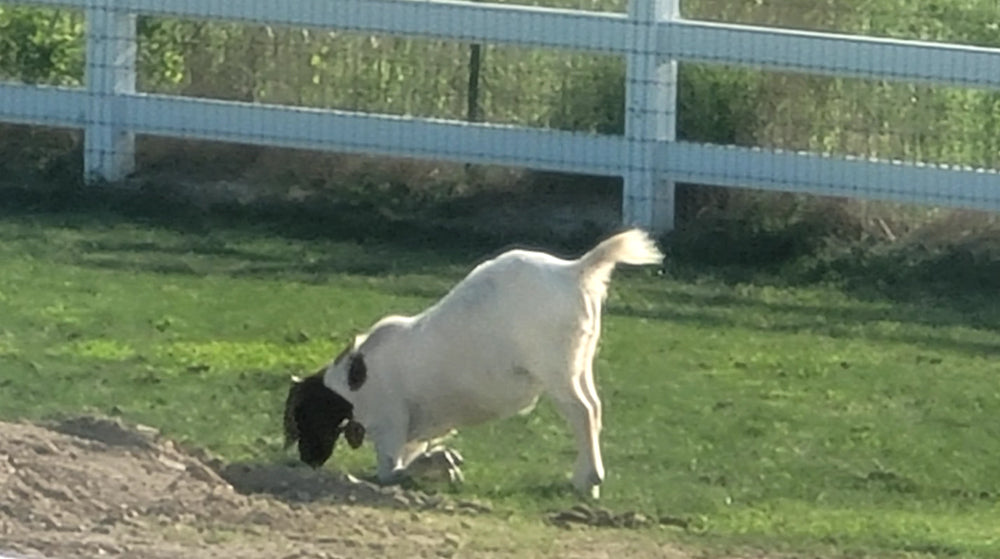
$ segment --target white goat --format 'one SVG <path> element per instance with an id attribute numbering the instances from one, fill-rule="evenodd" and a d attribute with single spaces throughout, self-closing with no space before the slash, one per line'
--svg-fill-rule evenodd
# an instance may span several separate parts
<path id="1" fill-rule="evenodd" d="M 366 432 L 373 440 L 377 456 L 377 477 L 381 483 L 393 483 L 430 465 L 442 466 L 453 480 L 461 479 L 460 458 L 455 452 L 428 446 L 454 429 L 530 411 L 542 393 L 550 396 L 575 433 L 578 453 L 572 479 L 577 490 L 596 498 L 605 473 L 599 446 L 602 409 L 593 378 L 593 362 L 601 330 L 601 311 L 611 274 L 617 263 L 640 265 L 661 263 L 663 256 L 646 233 L 633 229 L 608 238 L 577 260 L 564 260 L 543 252 L 512 250 L 480 265 L 435 304 L 416 316 L 389 316 L 377 322 L 366 334 L 360 336 L 331 364 L 308 379 L 293 384 L 286 405 L 285 425 L 288 444 L 298 440 L 301 459 L 317 467 L 329 458 L 338 435 L 344 431 L 350 444 L 357 448 Z"/>

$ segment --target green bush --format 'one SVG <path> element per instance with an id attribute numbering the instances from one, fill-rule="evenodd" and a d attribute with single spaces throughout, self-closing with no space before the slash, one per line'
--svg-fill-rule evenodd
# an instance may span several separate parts
<path id="1" fill-rule="evenodd" d="M 0 79 L 21 81 L 25 83 L 70 86 L 80 86 L 83 80 L 84 49 L 83 34 L 84 21 L 80 13 L 44 8 L 34 8 L 0 5 Z"/>

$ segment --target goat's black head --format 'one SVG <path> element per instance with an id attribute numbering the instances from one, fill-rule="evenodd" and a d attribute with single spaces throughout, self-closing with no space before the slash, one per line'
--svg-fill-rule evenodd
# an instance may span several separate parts
<path id="1" fill-rule="evenodd" d="M 364 440 L 364 428 L 353 420 L 353 405 L 323 383 L 325 368 L 304 379 L 294 379 L 287 395 L 284 414 L 285 447 L 297 442 L 300 460 L 315 468 L 322 466 L 331 456 L 338 438 L 343 433 L 351 448 L 358 448 Z M 351 390 L 357 390 L 365 381 L 364 361 L 357 357 L 358 364 L 350 363 L 350 369 L 353 379 Z"/>

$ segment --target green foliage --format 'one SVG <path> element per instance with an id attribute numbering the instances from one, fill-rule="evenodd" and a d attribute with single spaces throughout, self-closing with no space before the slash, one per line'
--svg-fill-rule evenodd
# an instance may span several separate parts
<path id="1" fill-rule="evenodd" d="M 752 129 L 754 145 L 758 145 L 905 160 L 993 167 L 1000 166 L 996 129 L 1000 108 L 996 92 L 926 86 L 870 80 L 821 78 L 770 73 L 758 83 L 754 120 L 743 127 Z M 992 0 L 912 1 L 857 0 L 813 3 L 791 10 L 787 2 L 750 0 L 742 1 L 690 0 L 682 3 L 687 17 L 911 39 L 965 43 L 988 47 L 1000 45 L 1000 28 L 997 24 L 996 3 Z M 751 72 L 738 69 L 733 75 L 751 76 Z"/>
<path id="2" fill-rule="evenodd" d="M 625 62 L 619 58 L 596 59 L 592 64 L 573 72 L 569 67 L 563 74 L 562 83 L 558 89 L 558 97 L 553 105 L 550 123 L 555 128 L 593 132 L 604 134 L 622 134 L 624 130 L 625 80 Z"/>
<path id="3" fill-rule="evenodd" d="M 679 138 L 692 141 L 726 144 L 752 145 L 764 119 L 759 110 L 761 102 L 763 75 L 737 72 L 727 68 L 690 64 L 681 66 L 679 71 L 678 116 L 677 129 Z"/>
<path id="4" fill-rule="evenodd" d="M 761 89 L 762 77 L 706 65 L 684 64 L 679 69 L 679 82 L 677 135 L 684 140 L 729 144 L 751 144 L 758 127 L 758 105 Z M 585 131 L 607 134 L 620 134 L 624 132 L 625 69 L 624 61 L 612 58 L 585 60 L 563 73 L 564 78 L 553 106 L 549 124 L 556 128 Z"/>
<path id="5" fill-rule="evenodd" d="M 60 10 L 0 5 L 0 78 L 17 80 L 27 83 L 51 85 L 78 86 L 82 84 L 84 51 L 82 38 L 84 21 L 79 13 Z"/>
<path id="6" fill-rule="evenodd" d="M 907 303 L 874 296 L 856 297 L 826 286 L 790 289 L 759 283 L 723 283 L 702 277 L 686 281 L 650 273 L 619 271 L 612 285 L 596 373 L 605 404 L 603 443 L 608 473 L 602 506 L 684 519 L 693 545 L 740 542 L 764 548 L 840 549 L 845 556 L 998 556 L 996 533 L 1000 432 L 993 418 L 1000 414 L 1000 391 L 996 390 L 996 329 L 1000 316 L 995 290 L 967 290 Z M 315 237 L 305 241 L 281 235 L 288 229 L 259 220 L 237 227 L 207 221 L 187 232 L 179 219 L 139 223 L 114 214 L 6 213 L 0 224 L 0 416 L 7 420 L 79 413 L 109 413 L 159 427 L 169 436 L 207 447 L 231 460 L 282 461 L 290 457 L 281 447 L 281 407 L 289 375 L 305 373 L 338 352 L 344 340 L 387 312 L 414 313 L 445 292 L 488 247 L 473 255 L 442 242 L 421 246 Z M 534 414 L 464 430 L 452 442 L 465 455 L 467 484 L 455 490 L 461 497 L 490 499 L 499 511 L 531 517 L 575 503 L 566 478 L 574 459 L 572 437 L 554 409 L 544 402 Z M 340 450 L 331 466 L 364 475 L 374 466 L 369 446 L 358 452 Z M 450 491 L 441 485 L 424 484 L 426 491 Z"/>
<path id="7" fill-rule="evenodd" d="M 169 90 L 182 82 L 186 73 L 185 56 L 181 46 L 192 43 L 193 25 L 187 25 L 175 20 L 167 20 L 142 17 L 137 21 L 137 33 L 141 39 L 137 66 L 139 74 L 138 80 L 141 89 Z"/>
<path id="8" fill-rule="evenodd" d="M 140 17 L 139 87 L 147 91 L 461 119 L 465 115 L 466 44 L 328 32 Z M 701 65 L 681 65 L 678 134 L 686 139 L 987 166 L 1000 165 L 1000 93 L 879 82 L 780 75 Z M 481 104 L 486 120 L 604 133 L 619 133 L 623 130 L 624 63 L 617 58 L 485 45 Z M 691 0 L 682 3 L 686 17 L 912 38 L 966 42 L 987 46 L 1000 44 L 993 0 L 890 2 L 867 0 L 806 5 L 792 9 L 784 2 Z M 79 13 L 43 8 L 2 7 L 0 13 L 0 75 L 33 83 L 79 85 L 82 78 L 82 18 Z M 547 2 L 552 6 L 623 11 L 622 2 Z"/>

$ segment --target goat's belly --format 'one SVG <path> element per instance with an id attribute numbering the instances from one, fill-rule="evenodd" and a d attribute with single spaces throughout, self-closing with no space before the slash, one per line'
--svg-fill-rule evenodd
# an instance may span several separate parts
<path id="1" fill-rule="evenodd" d="M 484 378 L 481 382 L 464 386 L 454 386 L 451 390 L 441 391 L 436 398 L 411 408 L 410 413 L 411 419 L 410 440 L 425 440 L 443 436 L 452 430 L 512 416 L 530 410 L 536 403 L 541 393 L 541 386 L 525 373 L 514 373 L 515 377 L 504 382 L 493 382 Z"/>

